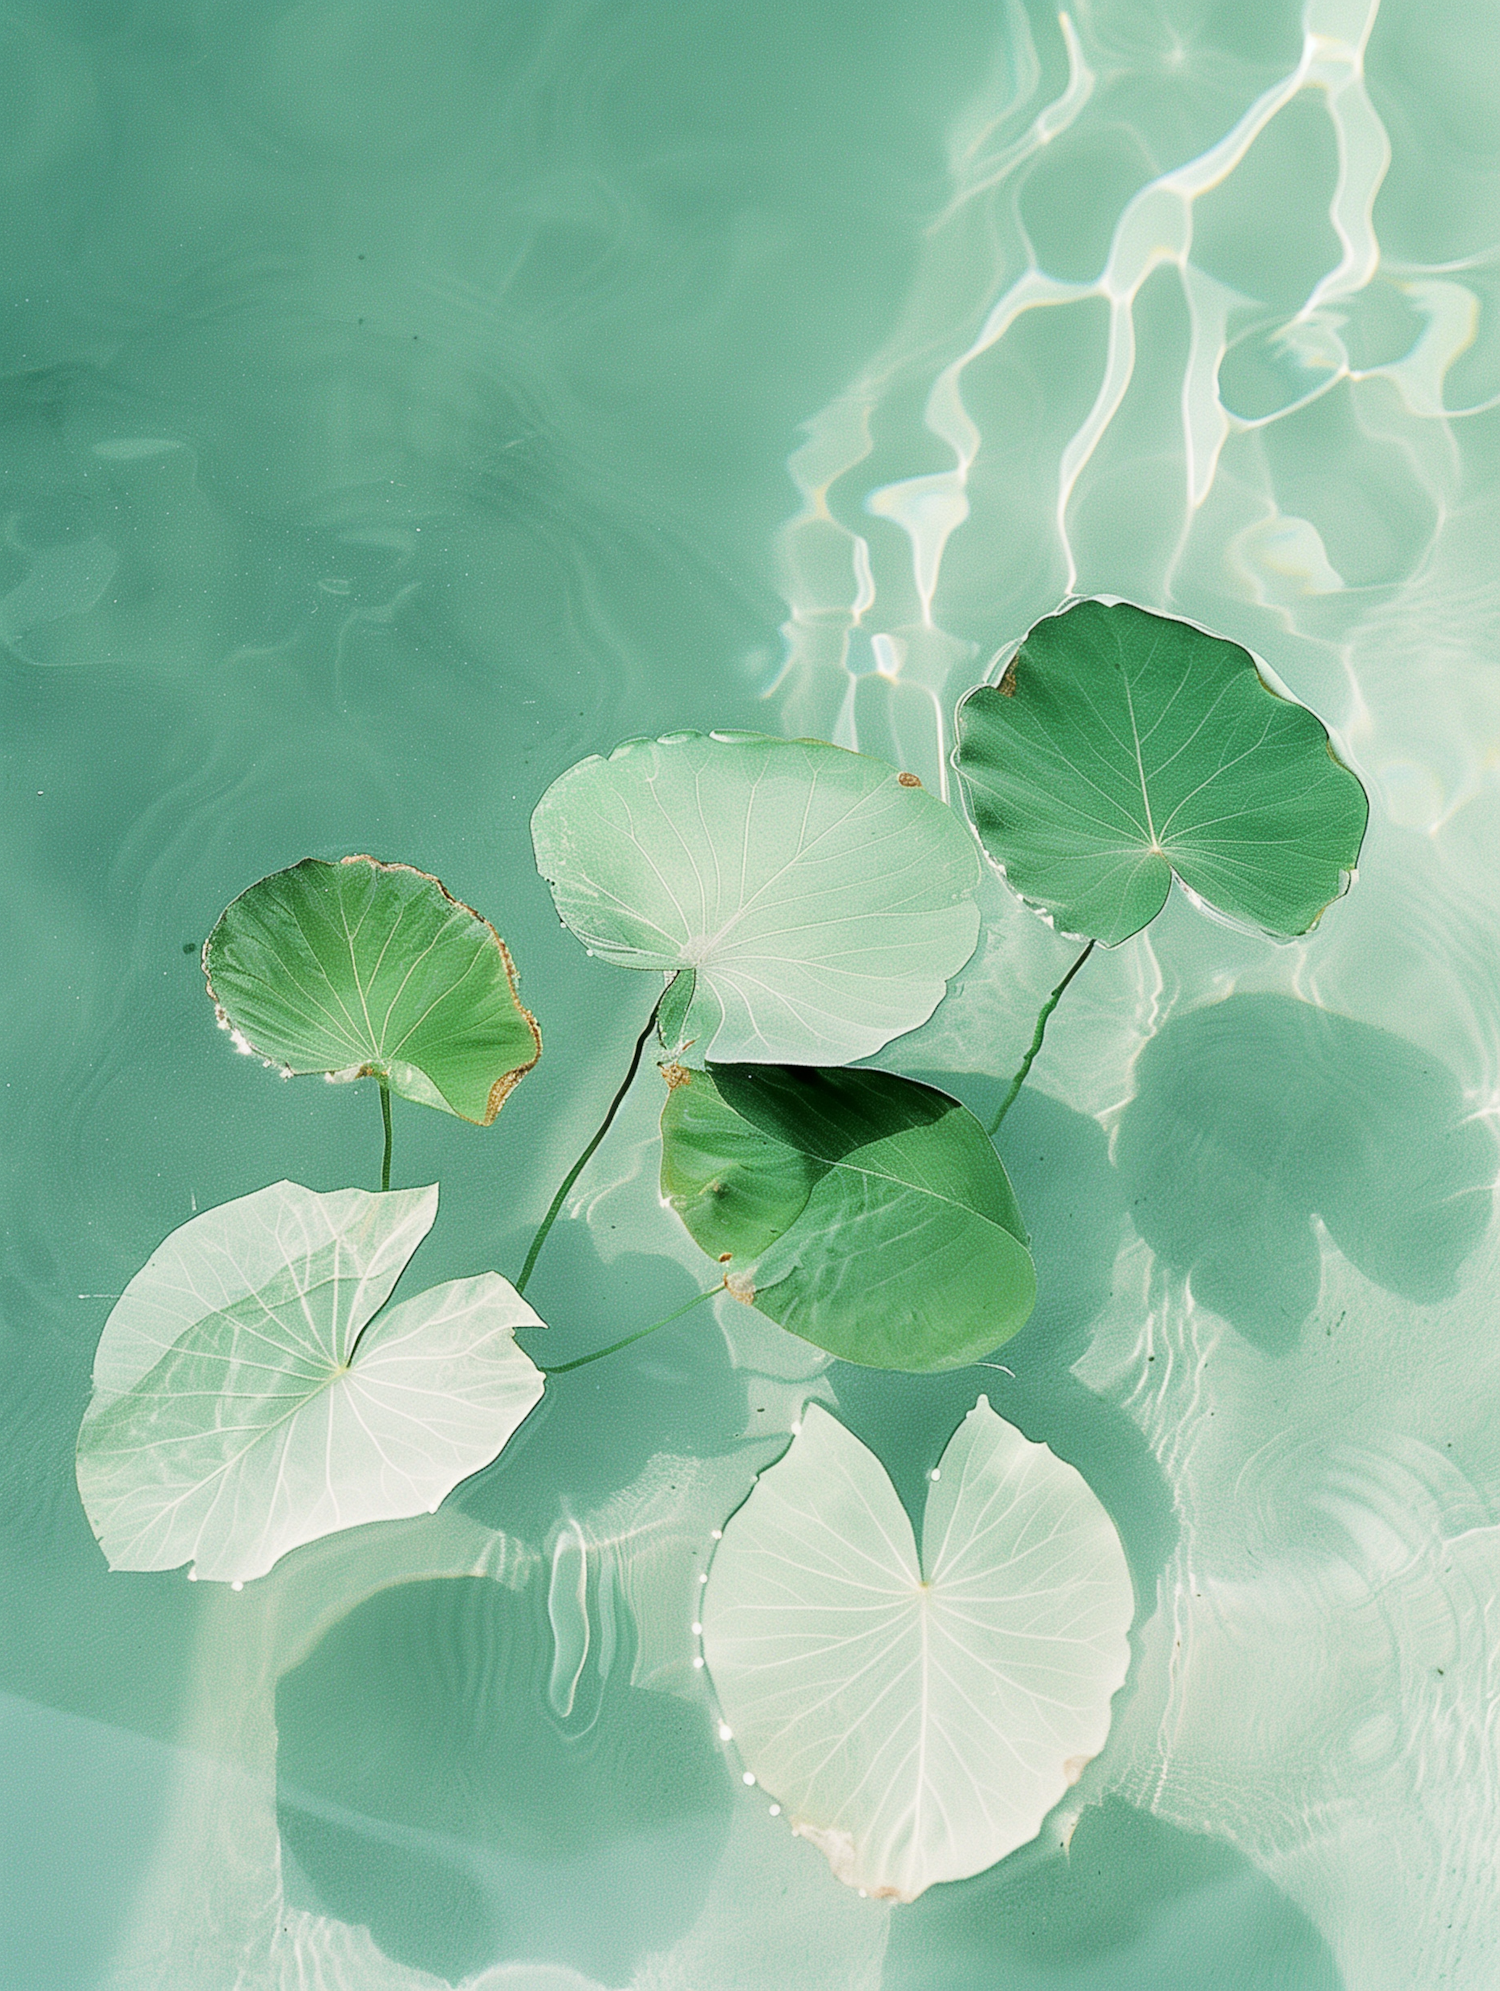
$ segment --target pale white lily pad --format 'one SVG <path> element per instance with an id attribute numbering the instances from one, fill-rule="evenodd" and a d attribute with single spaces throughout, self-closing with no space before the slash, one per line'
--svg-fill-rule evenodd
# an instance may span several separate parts
<path id="1" fill-rule="evenodd" d="M 494 1272 L 445 1283 L 380 1312 L 437 1211 L 437 1186 L 382 1194 L 349 1189 L 323 1195 L 286 1181 L 198 1215 L 169 1236 L 131 1282 L 106 1322 L 94 1365 L 94 1393 L 79 1434 L 77 1472 L 84 1507 L 112 1568 L 155 1571 L 191 1562 L 194 1577 L 241 1582 L 262 1574 L 290 1549 L 337 1530 L 435 1509 L 453 1486 L 495 1458 L 543 1394 L 543 1376 L 514 1341 L 514 1328 L 542 1323 L 509 1283 Z"/>
<path id="2" fill-rule="evenodd" d="M 1109 1515 L 1075 1469 L 998 1417 L 982 1395 L 947 1447 L 926 1504 L 920 1560 L 911 1524 L 880 1462 L 829 1413 L 810 1403 L 792 1447 L 728 1523 L 710 1569 L 702 1617 L 704 1654 L 722 1713 L 750 1773 L 783 1806 L 793 1830 L 821 1848 L 839 1879 L 873 1896 L 910 1901 L 932 1884 L 976 1874 L 1027 1842 L 1108 1736 L 1111 1700 L 1127 1674 L 1134 1592 L 1123 1550 Z"/>
<path id="3" fill-rule="evenodd" d="M 979 930 L 977 849 L 960 819 L 917 781 L 878 760 L 815 741 L 790 741 L 756 734 L 681 734 L 625 742 L 606 759 L 593 756 L 565 772 L 544 794 L 531 822 L 537 861 L 564 921 L 595 955 L 623 966 L 681 975 L 662 1021 L 670 1049 L 684 1060 L 834 1066 L 849 1064 L 926 1021 L 974 949 Z"/>

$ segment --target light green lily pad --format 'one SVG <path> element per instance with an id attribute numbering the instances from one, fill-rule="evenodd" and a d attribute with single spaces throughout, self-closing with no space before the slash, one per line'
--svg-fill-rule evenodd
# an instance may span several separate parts
<path id="1" fill-rule="evenodd" d="M 563 919 L 593 954 L 627 967 L 670 973 L 685 970 L 668 1042 L 681 1059 L 846 1065 L 927 1020 L 978 939 L 978 855 L 960 820 L 915 780 L 876 760 L 821 743 L 743 734 L 681 734 L 625 742 L 607 758 L 591 757 L 566 772 L 546 791 L 531 821 L 537 860 Z"/>
<path id="2" fill-rule="evenodd" d="M 323 1195 L 285 1181 L 199 1215 L 170 1235 L 131 1282 L 106 1322 L 96 1356 L 93 1395 L 79 1434 L 76 1474 L 85 1509 L 112 1569 L 160 1570 L 191 1562 L 193 1576 L 239 1583 L 262 1574 L 290 1549 L 342 1528 L 434 1510 L 452 1487 L 496 1457 L 543 1394 L 543 1376 L 515 1343 L 514 1328 L 542 1323 L 509 1283 L 493 1272 L 440 1285 L 380 1312 L 437 1211 L 437 1187 L 373 1194 L 352 1188 Z"/>
<path id="3" fill-rule="evenodd" d="M 1283 937 L 1306 933 L 1344 886 L 1357 861 L 1369 810 L 1362 784 L 1334 755 L 1326 730 L 1313 712 L 1268 688 L 1248 650 L 1179 621 L 1128 605 L 1084 601 L 1035 625 L 997 687 L 981 687 L 962 702 L 955 758 L 982 842 L 1020 896 L 1046 909 L 1063 930 L 1115 944 L 1143 928 L 1164 905 L 1174 873 L 1191 894 L 1231 919 Z"/>
<path id="4" fill-rule="evenodd" d="M 1019 1330 L 1032 1310 L 1037 1285 L 1025 1231 L 1005 1170 L 981 1125 L 961 1104 L 933 1088 L 880 1071 L 743 1066 L 714 1066 L 712 1074 L 668 1067 L 671 1090 L 662 1117 L 662 1192 L 701 1248 L 724 1267 L 727 1290 L 801 1337 L 843 1359 L 873 1367 L 926 1371 L 960 1366 L 982 1357 Z"/>
<path id="5" fill-rule="evenodd" d="M 1127 1674 L 1134 1593 L 1123 1549 L 1106 1511 L 1076 1470 L 999 1418 L 982 1396 L 946 1448 L 926 1503 L 920 1559 L 911 1524 L 879 1460 L 818 1404 L 807 1405 L 798 1437 L 727 1524 L 709 1569 L 702 1614 L 704 1656 L 727 1728 L 754 1778 L 783 1808 L 793 1831 L 820 1847 L 839 1879 L 873 1896 L 911 1901 L 930 1885 L 980 1872 L 1028 1841 L 1107 1738 L 1111 1700 Z"/>
<path id="6" fill-rule="evenodd" d="M 204 946 L 203 966 L 221 1023 L 242 1046 L 292 1074 L 321 1073 L 334 1079 L 382 1078 L 398 1095 L 489 1126 L 509 1092 L 540 1055 L 541 1039 L 535 1020 L 519 1002 L 515 970 L 505 944 L 484 918 L 453 898 L 438 880 L 409 866 L 354 855 L 336 863 L 310 858 L 260 881 L 229 904 Z"/>

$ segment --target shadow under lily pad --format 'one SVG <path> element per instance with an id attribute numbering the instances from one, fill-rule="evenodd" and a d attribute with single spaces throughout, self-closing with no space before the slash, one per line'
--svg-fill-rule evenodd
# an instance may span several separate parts
<path id="1" fill-rule="evenodd" d="M 614 1662 L 581 1719 L 558 1720 L 545 1688 L 552 1657 L 543 1578 L 517 1593 L 488 1578 L 451 1578 L 396 1584 L 355 1607 L 277 1687 L 278 1799 L 282 1835 L 301 1882 L 312 1898 L 293 1902 L 369 1928 L 378 1945 L 395 1960 L 454 1980 L 494 1962 L 515 1959 L 562 1964 L 608 1983 L 627 1983 L 643 1953 L 669 1947 L 698 1915 L 729 1829 L 732 1787 L 703 1708 L 631 1685 L 629 1626 L 617 1621 Z"/>
<path id="2" fill-rule="evenodd" d="M 1222 1842 L 1188 1833 L 1113 1797 L 1083 1815 L 1067 1853 L 1026 1848 L 981 1876 L 937 1889 L 894 1917 L 883 1982 L 886 1991 L 967 1991 L 979 1985 L 1005 1991 L 1255 1991 L 1343 1991 L 1343 1980 L 1326 1942 L 1309 1918 L 1242 1854 Z"/>
<path id="3" fill-rule="evenodd" d="M 1271 1355 L 1290 1351 L 1319 1298 L 1322 1256 L 1311 1218 L 1317 1215 L 1342 1253 L 1375 1284 L 1416 1303 L 1431 1303 L 1455 1292 L 1459 1266 L 1487 1229 L 1497 1164 L 1495 1139 L 1468 1111 L 1454 1075 L 1434 1057 L 1392 1033 L 1276 993 L 1238 995 L 1171 1020 L 1145 1047 L 1136 1066 L 1136 1093 L 1121 1121 L 1115 1158 L 1135 1228 L 1165 1264 L 1188 1276 L 1194 1297 Z"/>

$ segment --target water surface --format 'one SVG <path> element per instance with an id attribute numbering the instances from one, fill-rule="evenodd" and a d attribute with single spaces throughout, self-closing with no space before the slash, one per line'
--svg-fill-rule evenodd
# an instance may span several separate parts
<path id="1" fill-rule="evenodd" d="M 16 0 L 0 23 L 5 318 L 0 333 L 0 665 L 5 689 L 11 1001 L 6 1032 L 6 1759 L 17 1774 L 17 1886 L 0 1978 L 17 1991 L 468 1985 L 471 1991 L 1079 1991 L 1489 1987 L 1500 1947 L 1495 1117 L 1500 1098 L 1500 836 L 1499 32 L 1493 5 L 1100 0 L 1063 16 L 1021 2 L 497 5 L 494 0 Z M 722 725 L 819 736 L 893 758 L 943 792 L 954 700 L 1071 591 L 1184 613 L 1250 646 L 1331 725 L 1374 805 L 1357 886 L 1305 941 L 1277 947 L 1208 922 L 1182 899 L 1070 991 L 1002 1144 L 1034 1237 L 1043 1299 L 1000 1374 L 900 1380 L 830 1364 L 742 1307 L 700 1310 L 629 1353 L 559 1381 L 503 1459 L 426 1518 L 313 1544 L 244 1592 L 107 1571 L 76 1500 L 70 1453 L 108 1305 L 168 1229 L 285 1174 L 322 1189 L 373 1179 L 380 1121 L 366 1089 L 278 1083 L 214 1031 L 195 952 L 222 905 L 257 876 L 307 855 L 366 850 L 433 870 L 506 933 L 548 1052 L 488 1134 L 415 1109 L 397 1113 L 397 1180 L 443 1184 L 422 1282 L 517 1265 L 527 1236 L 613 1087 L 652 991 L 583 957 L 533 870 L 526 819 L 553 775 L 630 734 Z M 897 1912 L 854 1897 L 741 1781 L 691 1668 L 693 1596 L 711 1536 L 815 1395 L 877 1447 L 908 1501 L 977 1390 L 1084 1471 L 1117 1520 L 1140 1596 L 1134 1665 L 1106 1752 L 1033 1849 Z M 654 1189 L 652 1086 L 643 1082 L 556 1231 L 531 1293 L 564 1360 L 681 1304 L 701 1268 Z M 986 1103 L 1015 1064 L 1067 945 L 993 886 L 987 943 L 931 1024 L 886 1060 Z"/>

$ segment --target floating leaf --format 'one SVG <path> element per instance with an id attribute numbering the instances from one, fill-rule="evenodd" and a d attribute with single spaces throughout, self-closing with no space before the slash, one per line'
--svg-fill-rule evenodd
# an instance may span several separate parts
<path id="1" fill-rule="evenodd" d="M 484 919 L 451 896 L 437 879 L 408 866 L 355 855 L 334 863 L 312 858 L 263 879 L 235 899 L 222 915 L 204 947 L 204 968 L 221 1022 L 250 1049 L 292 1073 L 322 1073 L 340 1079 L 380 1076 L 399 1095 L 485 1126 L 492 1122 L 509 1092 L 540 1055 L 541 1039 L 534 1019 L 518 1000 L 514 967 L 504 943 Z"/>
<path id="2" fill-rule="evenodd" d="M 786 1810 L 793 1830 L 819 1846 L 840 1879 L 873 1895 L 911 1901 L 932 1883 L 977 1874 L 1029 1840 L 1108 1735 L 1111 1699 L 1127 1674 L 1133 1594 L 1124 1552 L 1107 1513 L 1076 1470 L 1002 1420 L 982 1395 L 947 1447 L 926 1504 L 920 1562 L 911 1525 L 879 1461 L 828 1412 L 809 1404 L 790 1450 L 761 1480 L 727 1527 L 712 1561 L 702 1614 L 704 1655 L 725 1720 L 751 1773 Z"/>
<path id="3" fill-rule="evenodd" d="M 712 1073 L 678 1071 L 662 1116 L 662 1192 L 702 1249 L 724 1265 L 729 1290 L 798 1335 L 835 1355 L 867 1366 L 922 1371 L 961 1366 L 989 1352 L 1020 1329 L 1034 1305 L 1035 1277 L 1024 1228 L 1004 1169 L 980 1123 L 961 1104 L 931 1087 L 882 1072 L 748 1066 L 715 1066 Z"/>
<path id="4" fill-rule="evenodd" d="M 261 1575 L 292 1547 L 359 1523 L 433 1511 L 455 1484 L 495 1458 L 543 1393 L 543 1377 L 513 1340 L 516 1326 L 542 1324 L 506 1280 L 493 1273 L 441 1285 L 379 1312 L 437 1211 L 437 1187 L 379 1194 L 349 1189 L 322 1195 L 285 1181 L 196 1216 L 169 1236 L 130 1283 L 106 1323 L 96 1356 L 93 1396 L 78 1437 L 78 1483 L 91 1523 L 113 1569 L 169 1569 L 191 1560 L 195 1576 L 240 1582 Z"/>
<path id="5" fill-rule="evenodd" d="M 955 764 L 963 778 L 981 840 L 1021 896 L 1047 909 L 1062 929 L 1114 944 L 1142 929 L 1164 905 L 1174 873 L 1191 893 L 1229 917 L 1281 936 L 1304 933 L 1338 894 L 1357 860 L 1369 809 L 1360 781 L 1334 756 L 1325 728 L 1312 712 L 1269 689 L 1247 650 L 1183 623 L 1127 605 L 1085 601 L 1034 626 L 998 687 L 980 687 L 961 705 Z"/>
<path id="6" fill-rule="evenodd" d="M 545 793 L 531 822 L 537 861 L 564 920 L 592 953 L 624 966 L 661 972 L 692 970 L 691 995 L 674 1021 L 672 1038 L 693 1060 L 845 1064 L 873 1052 L 928 1018 L 978 939 L 978 857 L 959 819 L 915 781 L 879 761 L 824 744 L 744 734 L 682 734 L 624 743 L 607 759 L 593 756 L 564 773 Z"/>

